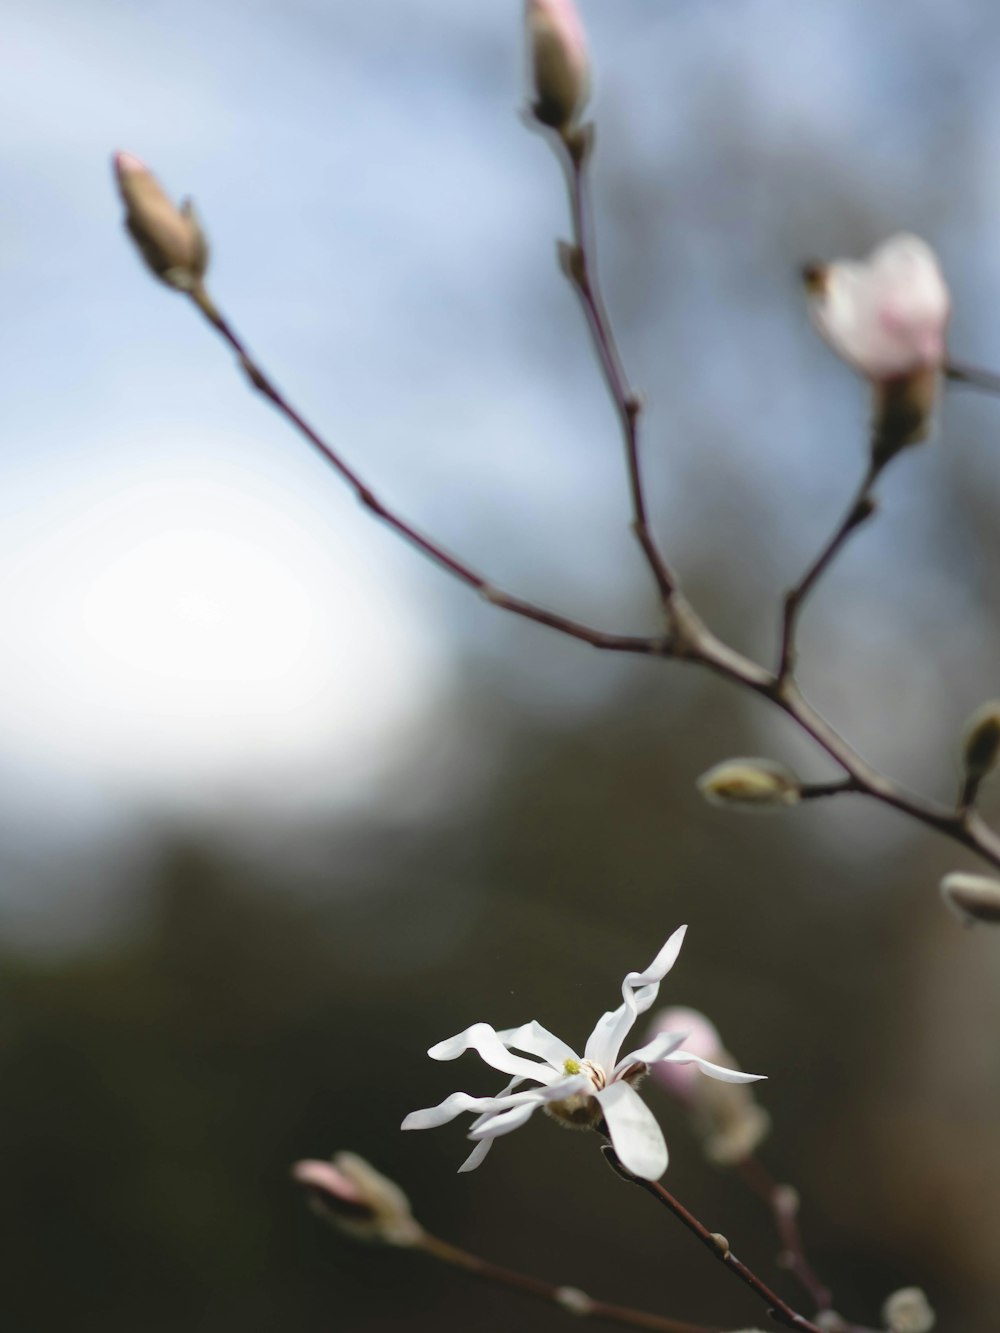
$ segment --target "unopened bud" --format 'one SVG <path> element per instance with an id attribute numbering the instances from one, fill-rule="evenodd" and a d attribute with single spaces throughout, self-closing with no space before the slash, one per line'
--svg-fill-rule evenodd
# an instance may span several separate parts
<path id="1" fill-rule="evenodd" d="M 967 776 L 979 781 L 995 767 L 1000 756 L 1000 703 L 993 701 L 983 705 L 972 714 L 966 726 L 963 743 L 963 762 Z"/>
<path id="2" fill-rule="evenodd" d="M 115 155 L 114 166 L 119 190 L 126 207 L 126 227 L 151 271 L 166 284 L 180 290 L 191 291 L 199 286 L 206 270 L 209 256 L 208 246 L 190 200 L 184 200 L 179 209 L 170 199 L 144 163 L 130 153 L 120 152 Z"/>
<path id="3" fill-rule="evenodd" d="M 945 340 L 950 311 L 950 295 L 934 252 L 921 238 L 903 233 L 889 238 L 864 261 L 838 261 L 828 264 L 810 264 L 803 271 L 813 321 L 821 335 L 840 356 L 872 382 L 874 390 L 873 462 L 880 467 L 902 448 L 926 438 L 932 425 L 945 359 Z"/>
<path id="4" fill-rule="evenodd" d="M 526 0 L 526 23 L 533 85 L 535 97 L 532 109 L 537 121 L 564 132 L 573 125 L 586 103 L 590 86 L 590 71 L 585 32 L 572 0 Z"/>
<path id="5" fill-rule="evenodd" d="M 940 885 L 940 892 L 947 906 L 952 909 L 964 924 L 971 927 L 979 923 L 1000 925 L 1000 881 L 989 877 L 953 871 L 943 878 Z"/>
<path id="6" fill-rule="evenodd" d="M 750 811 L 775 811 L 797 804 L 801 795 L 801 784 L 794 774 L 782 765 L 766 759 L 744 758 L 723 761 L 698 778 L 698 788 L 710 803 Z"/>
<path id="7" fill-rule="evenodd" d="M 571 1314 L 581 1317 L 591 1317 L 594 1312 L 594 1302 L 587 1294 L 578 1288 L 564 1286 L 556 1289 L 554 1296 L 555 1301 Z"/>
<path id="8" fill-rule="evenodd" d="M 770 1130 L 770 1115 L 757 1103 L 749 1085 L 729 1083 L 707 1077 L 694 1064 L 682 1065 L 660 1060 L 650 1066 L 650 1077 L 685 1107 L 707 1158 L 718 1165 L 730 1165 L 743 1160 L 756 1150 Z M 688 1032 L 682 1050 L 730 1068 L 739 1069 L 739 1064 L 725 1048 L 715 1026 L 698 1011 L 680 1006 L 659 1011 L 649 1029 L 650 1037 L 661 1031 Z"/>
<path id="9" fill-rule="evenodd" d="M 311 1204 L 320 1216 L 357 1240 L 407 1247 L 420 1243 L 424 1231 L 413 1217 L 408 1199 L 395 1183 L 383 1176 L 361 1157 L 349 1152 L 340 1152 L 329 1162 L 310 1160 L 298 1162 L 292 1169 L 293 1178 L 308 1189 Z"/>
<path id="10" fill-rule="evenodd" d="M 890 1333 L 930 1333 L 936 1322 L 935 1314 L 922 1290 L 914 1286 L 896 1291 L 886 1301 L 883 1307 L 883 1317 Z"/>

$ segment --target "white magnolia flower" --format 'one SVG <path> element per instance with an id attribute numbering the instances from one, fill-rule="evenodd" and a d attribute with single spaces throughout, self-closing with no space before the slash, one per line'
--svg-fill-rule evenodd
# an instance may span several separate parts
<path id="1" fill-rule="evenodd" d="M 840 261 L 806 270 L 812 318 L 819 332 L 835 351 L 865 376 L 878 381 L 908 376 L 922 370 L 941 368 L 945 358 L 945 334 L 950 312 L 950 296 L 933 250 L 919 237 L 903 233 L 890 237 L 863 262 Z"/>
<path id="2" fill-rule="evenodd" d="M 539 1107 L 570 1126 L 593 1127 L 603 1120 L 617 1155 L 628 1170 L 645 1179 L 657 1179 L 667 1167 L 668 1153 L 659 1125 L 634 1089 L 652 1063 L 693 1064 L 713 1078 L 736 1083 L 753 1082 L 762 1076 L 726 1069 L 682 1048 L 687 1032 L 660 1032 L 647 1044 L 620 1056 L 621 1046 L 638 1017 L 656 1001 L 660 983 L 678 957 L 687 927 L 676 930 L 644 973 L 630 972 L 622 983 L 623 1004 L 601 1016 L 586 1043 L 582 1057 L 536 1022 L 499 1032 L 482 1022 L 432 1047 L 428 1053 L 435 1060 L 450 1060 L 473 1049 L 492 1067 L 512 1076 L 510 1084 L 496 1097 L 476 1097 L 456 1092 L 435 1107 L 410 1113 L 402 1123 L 403 1130 L 438 1127 L 466 1111 L 477 1113 L 469 1135 L 477 1145 L 459 1171 L 470 1171 L 481 1163 L 495 1138 L 524 1124 Z M 539 1086 L 515 1092 L 526 1080 Z"/>

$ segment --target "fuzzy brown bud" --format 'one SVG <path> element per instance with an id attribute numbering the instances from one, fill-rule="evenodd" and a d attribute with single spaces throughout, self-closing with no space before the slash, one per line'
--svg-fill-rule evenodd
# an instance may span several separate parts
<path id="1" fill-rule="evenodd" d="M 115 154 L 114 167 L 119 190 L 126 208 L 126 226 L 147 265 L 157 278 L 178 290 L 191 291 L 200 285 L 207 267 L 209 255 L 208 245 L 190 200 L 184 200 L 178 209 L 143 162 L 128 152 Z"/>
<path id="2" fill-rule="evenodd" d="M 972 714 L 966 726 L 963 742 L 963 764 L 968 777 L 979 781 L 993 770 L 1000 758 L 1000 703 L 992 701 L 983 705 Z"/>
<path id="3" fill-rule="evenodd" d="M 532 79 L 535 97 L 532 109 L 537 121 L 561 131 L 567 131 L 578 118 L 589 96 L 590 78 L 589 61 L 584 30 L 572 0 L 526 0 L 526 23 Z"/>
<path id="4" fill-rule="evenodd" d="M 943 878 L 940 885 L 940 892 L 946 904 L 965 925 L 972 926 L 980 923 L 1000 925 L 1000 881 L 989 877 L 959 872 L 953 872 Z"/>
<path id="5" fill-rule="evenodd" d="M 936 1322 L 935 1314 L 922 1290 L 914 1286 L 897 1290 L 887 1299 L 883 1308 L 883 1317 L 890 1333 L 930 1333 Z"/>
<path id="6" fill-rule="evenodd" d="M 739 758 L 725 761 L 715 766 L 699 778 L 697 785 L 702 794 L 710 803 L 755 812 L 775 811 L 797 804 L 801 795 L 801 785 L 796 776 L 783 766 L 767 759 Z"/>

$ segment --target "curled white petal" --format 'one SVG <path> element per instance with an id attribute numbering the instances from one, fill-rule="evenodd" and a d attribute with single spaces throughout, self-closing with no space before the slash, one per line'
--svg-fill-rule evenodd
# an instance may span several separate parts
<path id="1" fill-rule="evenodd" d="M 496 1097 L 477 1097 L 461 1092 L 453 1093 L 436 1106 L 412 1112 L 406 1116 L 400 1127 L 404 1130 L 435 1128 L 450 1122 L 462 1113 L 471 1111 L 490 1114 L 526 1100 L 533 1101 L 538 1099 L 539 1088 L 518 1093 L 506 1094 Z"/>
<path id="2" fill-rule="evenodd" d="M 502 1072 L 547 1083 L 560 1075 L 546 1064 L 520 1057 L 508 1050 L 501 1037 L 488 1023 L 477 1023 L 462 1032 L 431 1047 L 427 1053 L 432 1059 L 444 1061 L 455 1059 L 470 1049 L 476 1051 L 486 1063 Z"/>
<path id="3" fill-rule="evenodd" d="M 695 1054 L 681 1050 L 662 1058 L 664 1062 L 684 1065 L 693 1064 L 706 1075 L 720 1081 L 737 1084 L 765 1080 L 767 1076 L 748 1073 L 720 1066 Z"/>
<path id="4" fill-rule="evenodd" d="M 536 1021 L 532 1021 L 519 1027 L 498 1031 L 497 1035 L 505 1046 L 542 1058 L 562 1073 L 566 1060 L 574 1060 L 578 1058 L 571 1047 Z"/>
<path id="5" fill-rule="evenodd" d="M 534 1101 L 511 1106 L 488 1117 L 468 1134 L 469 1138 L 476 1141 L 495 1138 L 506 1134 L 523 1125 L 542 1104 L 542 1098 L 537 1096 Z"/>
<path id="6" fill-rule="evenodd" d="M 656 1119 L 633 1088 L 626 1083 L 619 1081 L 594 1094 L 602 1108 L 614 1149 L 624 1166 L 635 1175 L 645 1179 L 658 1179 L 666 1169 L 668 1162 L 667 1147 Z"/>
<path id="7" fill-rule="evenodd" d="M 679 1049 L 688 1038 L 689 1033 L 664 1031 L 656 1034 L 646 1045 L 631 1052 L 620 1059 L 613 1073 L 613 1078 L 632 1065 L 639 1063 L 652 1064 L 665 1059 Z"/>
<path id="8" fill-rule="evenodd" d="M 458 1168 L 458 1173 L 465 1173 L 477 1169 L 485 1158 L 492 1146 L 493 1139 L 484 1139 L 477 1142 L 469 1155 Z"/>
<path id="9" fill-rule="evenodd" d="M 628 972 L 622 984 L 623 1004 L 615 1010 L 605 1013 L 599 1020 L 586 1044 L 585 1057 L 607 1069 L 615 1066 L 622 1043 L 639 1015 L 649 1009 L 657 997 L 660 983 L 676 962 L 687 930 L 687 926 L 681 926 L 671 935 L 645 972 Z"/>

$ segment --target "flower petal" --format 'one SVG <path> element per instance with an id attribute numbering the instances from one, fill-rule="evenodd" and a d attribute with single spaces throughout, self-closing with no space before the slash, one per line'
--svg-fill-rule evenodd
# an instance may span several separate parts
<path id="1" fill-rule="evenodd" d="M 615 1068 L 612 1077 L 616 1077 L 623 1070 L 636 1063 L 652 1064 L 665 1059 L 679 1049 L 690 1035 L 686 1032 L 664 1031 L 658 1033 L 644 1046 L 623 1057 Z"/>
<path id="2" fill-rule="evenodd" d="M 566 1061 L 579 1059 L 572 1048 L 533 1019 L 532 1021 L 519 1027 L 505 1030 L 496 1033 L 504 1045 L 529 1054 L 541 1057 L 562 1073 Z"/>
<path id="3" fill-rule="evenodd" d="M 400 1127 L 405 1130 L 433 1128 L 448 1123 L 464 1112 L 471 1111 L 493 1114 L 525 1099 L 535 1099 L 540 1090 L 534 1089 L 529 1092 L 505 1094 L 495 1097 L 475 1097 L 462 1092 L 453 1093 L 437 1106 L 415 1111 L 406 1116 Z"/>
<path id="4" fill-rule="evenodd" d="M 767 1076 L 752 1074 L 723 1067 L 692 1053 L 684 1051 L 677 1051 L 663 1058 L 664 1062 L 684 1065 L 693 1064 L 705 1074 L 720 1081 L 732 1083 L 748 1083 L 765 1079 Z"/>
<path id="5" fill-rule="evenodd" d="M 683 925 L 671 935 L 644 973 L 629 972 L 622 983 L 623 1004 L 616 1010 L 605 1013 L 599 1020 L 586 1044 L 585 1058 L 609 1070 L 616 1064 L 622 1043 L 638 1015 L 649 1009 L 657 997 L 660 982 L 676 962 L 687 928 Z"/>
<path id="6" fill-rule="evenodd" d="M 492 1146 L 492 1139 L 484 1139 L 477 1142 L 471 1153 L 463 1162 L 458 1169 L 458 1173 L 465 1173 L 476 1169 L 482 1163 Z"/>
<path id="7" fill-rule="evenodd" d="M 635 1175 L 645 1179 L 656 1180 L 662 1175 L 668 1165 L 668 1152 L 662 1133 L 653 1115 L 636 1092 L 627 1083 L 619 1081 L 594 1094 L 602 1107 L 614 1149 L 624 1166 Z"/>
<path id="8" fill-rule="evenodd" d="M 488 1065 L 503 1072 L 547 1084 L 559 1075 L 547 1065 L 515 1055 L 507 1049 L 502 1038 L 488 1023 L 477 1023 L 462 1032 L 431 1047 L 427 1055 L 436 1060 L 452 1060 L 469 1050 L 475 1050 Z"/>
<path id="9" fill-rule="evenodd" d="M 498 1095 L 498 1098 L 506 1099 L 523 1080 L 515 1076 Z M 470 1132 L 486 1121 L 494 1114 L 496 1114 L 496 1110 L 490 1110 L 482 1113 L 473 1121 L 470 1127 Z"/>
<path id="10" fill-rule="evenodd" d="M 515 1105 L 485 1118 L 477 1127 L 470 1131 L 468 1137 L 473 1140 L 492 1139 L 510 1132 L 524 1124 L 543 1102 L 541 1096 L 536 1096 L 534 1101 Z"/>

